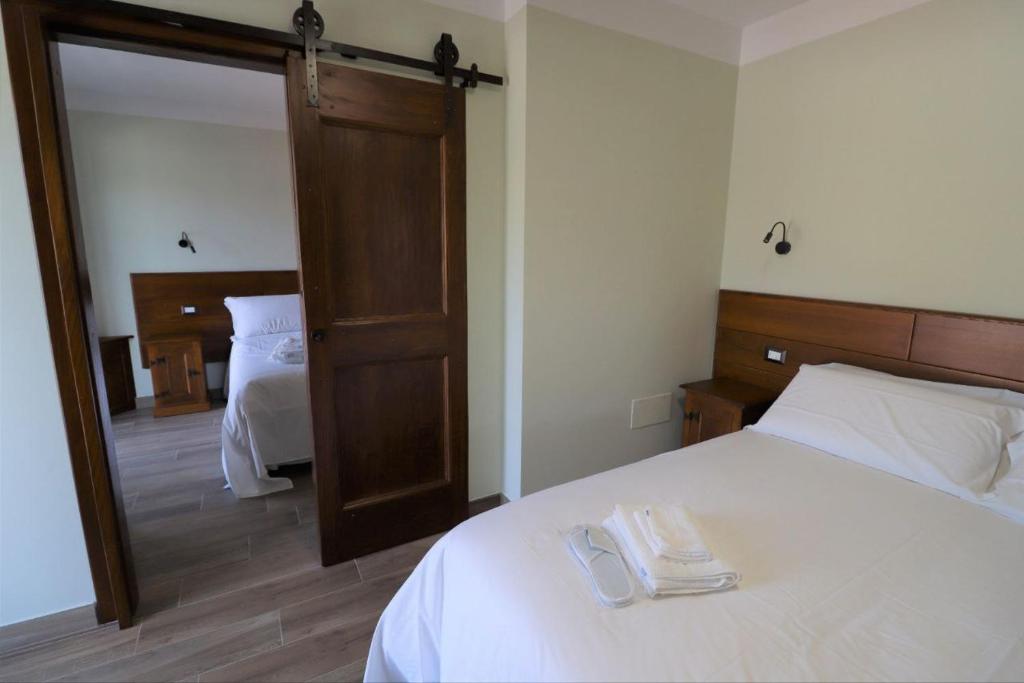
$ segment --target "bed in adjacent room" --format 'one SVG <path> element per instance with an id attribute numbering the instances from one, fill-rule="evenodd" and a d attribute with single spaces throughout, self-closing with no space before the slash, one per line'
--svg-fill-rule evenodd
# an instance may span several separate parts
<path id="1" fill-rule="evenodd" d="M 551 681 L 670 680 L 1020 680 L 1024 675 L 1024 440 L 1024 394 L 1015 391 L 1024 379 L 1024 344 L 1001 345 L 1024 334 L 1020 321 L 998 321 L 996 334 L 989 321 L 895 310 L 888 326 L 886 309 L 871 308 L 864 313 L 905 360 L 889 361 L 876 333 L 863 335 L 873 355 L 841 348 L 857 331 L 857 314 L 826 302 L 785 298 L 750 301 L 723 291 L 716 361 L 757 370 L 763 342 L 786 346 L 796 362 L 780 385 L 786 389 L 755 427 L 533 494 L 467 521 L 438 540 L 397 594 L 377 624 L 367 664 L 366 681 L 487 680 Z M 596 600 L 589 578 L 567 546 L 567 536 L 578 524 L 600 524 L 618 504 L 651 505 L 682 503 L 695 515 L 715 554 L 743 575 L 737 588 L 699 595 L 650 596 L 639 590 L 631 605 L 609 609 Z M 958 377 L 964 365 L 923 363 L 940 352 L 961 359 L 986 387 L 922 381 L 844 365 L 804 365 L 827 355 L 903 372 L 916 378 Z M 961 355 L 954 339 L 937 350 L 927 335 L 964 331 L 972 352 Z M 905 344 L 892 330 L 905 326 Z M 747 346 L 729 349 L 740 338 Z M 786 318 L 771 309 L 783 306 Z"/>
<path id="2" fill-rule="evenodd" d="M 302 342 L 301 301 L 298 295 L 228 297 L 224 303 L 231 312 L 234 332 L 227 371 L 227 406 L 222 427 L 222 460 L 225 476 L 232 490 L 239 497 L 254 497 L 292 488 L 290 479 L 272 474 L 281 465 L 310 462 L 313 458 L 311 415 Z"/>

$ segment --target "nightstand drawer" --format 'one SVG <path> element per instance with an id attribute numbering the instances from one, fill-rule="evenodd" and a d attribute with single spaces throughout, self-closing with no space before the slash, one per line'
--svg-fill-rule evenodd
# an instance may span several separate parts
<path id="1" fill-rule="evenodd" d="M 684 406 L 684 417 L 682 437 L 682 446 L 686 446 L 737 431 L 759 419 L 778 395 L 776 391 L 751 385 L 731 379 L 720 378 L 681 385 L 686 391 Z"/>

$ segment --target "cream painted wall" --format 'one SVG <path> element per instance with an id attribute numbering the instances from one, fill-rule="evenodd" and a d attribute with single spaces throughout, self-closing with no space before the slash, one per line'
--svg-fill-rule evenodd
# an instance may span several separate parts
<path id="1" fill-rule="evenodd" d="M 103 335 L 136 334 L 131 343 L 137 395 L 152 396 L 151 374 L 141 364 L 130 281 L 132 272 L 168 272 L 226 270 L 285 270 L 297 268 L 296 240 L 289 143 L 285 131 L 73 110 L 68 114 L 79 201 L 99 333 Z M 223 386 L 223 363 L 212 364 L 208 376 L 211 389 Z M 198 249 L 195 254 L 176 245 L 182 230 L 187 231 Z M 281 97 L 285 96 L 282 78 Z"/>
<path id="2" fill-rule="evenodd" d="M 0 407 L 1 535 L 0 539 L 2 623 L 10 623 L 93 601 L 57 394 L 52 356 L 46 340 L 46 323 L 11 98 L 6 63 L 0 83 L 0 169 L 0 189 L 3 242 L 0 323 L 2 349 Z M 504 248 L 504 91 L 484 84 L 467 95 L 467 218 L 469 315 L 469 393 L 470 497 L 478 498 L 501 490 L 503 388 Z M 428 58 L 441 31 L 452 32 L 465 60 L 476 60 L 484 70 L 504 74 L 503 24 L 416 0 L 320 0 L 316 5 L 325 18 L 329 34 L 353 43 Z M 146 0 L 144 4 L 289 31 L 295 5 L 277 0 Z M 36 393 L 27 396 L 22 387 L 33 387 Z"/>
<path id="3" fill-rule="evenodd" d="M 722 287 L 1017 317 L 1024 317 L 1024 201 L 1020 170 L 1024 157 L 1024 3 L 1013 0 L 935 0 L 906 11 L 745 66 L 740 71 Z M 777 219 L 792 221 L 792 253 L 782 258 L 760 240 Z"/>
<path id="4" fill-rule="evenodd" d="M 523 408 L 523 317 L 525 224 L 527 65 L 527 11 L 520 11 L 506 23 L 505 34 L 507 76 L 506 93 L 506 155 L 505 320 L 504 331 L 505 371 L 503 493 L 511 500 L 522 496 L 523 464 L 522 450 Z"/>
<path id="5" fill-rule="evenodd" d="M 624 464 L 679 446 L 680 411 L 674 403 L 672 422 L 633 431 L 628 429 L 630 399 L 673 391 L 680 382 L 705 378 L 711 370 L 714 319 L 719 281 L 737 67 L 578 21 L 530 6 L 526 11 L 526 59 L 523 262 L 522 493 L 526 493 Z M 510 240 L 516 229 L 510 220 Z"/>
<path id="6" fill-rule="evenodd" d="M 0 283 L 0 626 L 94 602 L 94 597 L 71 470 L 46 321 L 40 274 L 38 270 L 23 167 L 13 107 L 6 51 L 0 51 Z"/>

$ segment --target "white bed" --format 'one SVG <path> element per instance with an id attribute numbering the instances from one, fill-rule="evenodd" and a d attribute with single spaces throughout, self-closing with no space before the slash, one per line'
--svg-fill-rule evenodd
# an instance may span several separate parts
<path id="1" fill-rule="evenodd" d="M 298 334 L 294 332 L 234 338 L 228 366 L 228 402 L 222 428 L 222 462 L 225 475 L 231 488 L 239 498 L 259 496 L 292 488 L 292 482 L 287 477 L 272 477 L 267 469 L 281 465 L 311 461 L 314 453 L 311 426 L 311 415 L 304 364 L 285 364 L 268 359 L 279 340 Z"/>
<path id="2" fill-rule="evenodd" d="M 436 543 L 385 611 L 374 633 L 365 680 L 527 681 L 618 680 L 1015 680 L 1024 679 L 1024 526 L 984 506 L 776 436 L 747 430 L 541 492 L 466 521 Z M 739 588 L 716 594 L 641 599 L 622 610 L 599 607 L 563 539 L 564 533 L 579 523 L 600 523 L 616 503 L 681 502 L 697 514 L 717 553 L 744 575 Z"/>

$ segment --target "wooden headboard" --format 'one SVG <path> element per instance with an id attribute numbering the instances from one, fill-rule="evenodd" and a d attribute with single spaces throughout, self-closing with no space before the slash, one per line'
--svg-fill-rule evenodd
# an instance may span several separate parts
<path id="1" fill-rule="evenodd" d="M 1024 391 L 1024 320 L 999 318 L 724 290 L 720 292 L 714 367 L 714 377 L 727 377 L 782 391 L 803 363 L 843 362 L 908 377 Z M 764 358 L 768 346 L 786 351 L 785 364 L 772 363 Z"/>
<path id="2" fill-rule="evenodd" d="M 222 362 L 228 359 L 232 329 L 231 315 L 223 303 L 224 298 L 230 296 L 249 296 L 298 293 L 299 289 L 297 271 L 252 271 L 161 273 L 131 273 L 131 282 L 138 335 L 144 367 L 148 367 L 146 343 L 154 338 L 194 334 L 201 336 L 204 359 L 208 362 Z M 195 307 L 195 314 L 183 314 L 185 306 Z"/>

